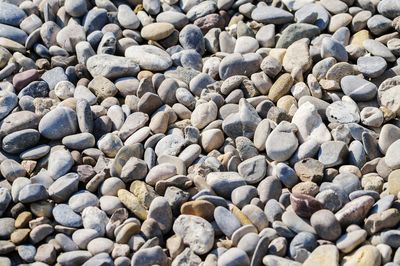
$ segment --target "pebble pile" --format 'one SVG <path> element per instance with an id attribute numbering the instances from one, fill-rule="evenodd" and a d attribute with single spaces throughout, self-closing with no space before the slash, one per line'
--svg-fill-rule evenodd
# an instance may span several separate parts
<path id="1" fill-rule="evenodd" d="M 119 266 L 299 266 L 400 266 L 400 0 L 11 0 L 0 0 L 0 265 Z"/>

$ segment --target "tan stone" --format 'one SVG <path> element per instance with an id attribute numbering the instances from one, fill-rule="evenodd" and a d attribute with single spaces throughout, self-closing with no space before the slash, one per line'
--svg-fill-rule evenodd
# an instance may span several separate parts
<path id="1" fill-rule="evenodd" d="M 140 226 L 139 224 L 134 222 L 130 222 L 122 226 L 123 227 L 119 230 L 117 235 L 116 236 L 115 241 L 120 244 L 127 244 L 132 235 L 136 234 L 136 233 L 140 232 Z"/>
<path id="2" fill-rule="evenodd" d="M 141 204 L 140 203 L 138 199 L 135 195 L 124 189 L 120 189 L 119 191 L 118 189 L 118 197 L 123 204 L 140 219 L 142 220 L 146 220 L 147 216 L 147 212 L 143 205 Z"/>
<path id="3" fill-rule="evenodd" d="M 24 229 L 18 229 L 13 232 L 10 237 L 11 242 L 13 242 L 15 244 L 19 244 L 26 240 L 28 237 L 31 230 L 27 228 L 22 228 Z"/>
<path id="4" fill-rule="evenodd" d="M 219 129 L 211 129 L 204 131 L 201 135 L 201 145 L 206 152 L 211 152 L 212 150 L 220 148 L 224 142 L 224 136 L 223 132 Z"/>
<path id="5" fill-rule="evenodd" d="M 169 114 L 166 112 L 158 112 L 152 117 L 150 122 L 149 125 L 149 126 L 151 130 L 154 134 L 160 133 L 164 133 L 167 131 L 168 127 Z"/>
<path id="6" fill-rule="evenodd" d="M 159 196 L 157 194 L 152 187 L 148 185 L 144 182 L 139 180 L 136 180 L 132 182 L 132 183 L 129 190 L 138 199 L 139 203 L 148 208 L 155 197 Z"/>
<path id="7" fill-rule="evenodd" d="M 26 211 L 25 211 L 21 213 L 17 216 L 17 217 L 15 221 L 15 227 L 18 228 L 22 228 L 27 227 L 30 220 L 32 220 L 32 214 L 30 212 Z"/>
<path id="8" fill-rule="evenodd" d="M 268 96 L 273 102 L 277 102 L 278 100 L 289 92 L 291 87 L 293 83 L 293 79 L 289 73 L 284 73 L 286 74 L 281 75 L 275 82 L 270 89 Z"/>
<path id="9" fill-rule="evenodd" d="M 242 212 L 239 208 L 232 204 L 231 205 L 230 203 L 229 208 L 232 213 L 239 221 L 242 225 L 249 225 L 247 224 L 253 225 L 249 218 Z"/>
<path id="10" fill-rule="evenodd" d="M 286 113 L 290 113 L 289 112 L 293 105 L 297 107 L 297 100 L 291 95 L 286 95 L 282 97 L 277 101 L 277 107 L 283 109 Z"/>
<path id="11" fill-rule="evenodd" d="M 362 30 L 357 32 L 355 32 L 350 41 L 350 44 L 355 44 L 361 47 L 363 47 L 363 43 L 366 39 L 370 39 L 371 37 L 371 36 L 368 30 Z"/>
<path id="12" fill-rule="evenodd" d="M 390 228 L 396 226 L 400 221 L 400 214 L 398 210 L 394 208 L 390 208 L 392 209 L 389 209 L 379 213 L 375 213 L 369 216 L 365 221 L 364 227 L 367 232 L 371 234 L 374 234 L 384 229 Z"/>
<path id="13" fill-rule="evenodd" d="M 278 60 L 280 63 L 281 64 L 283 63 L 283 59 L 285 55 L 286 51 L 286 49 L 284 48 L 274 48 L 270 50 L 269 55 L 270 56 Z"/>
<path id="14" fill-rule="evenodd" d="M 181 207 L 181 214 L 185 214 L 199 216 L 207 220 L 212 220 L 215 207 L 213 204 L 208 201 L 204 200 L 197 200 L 193 201 L 185 202 Z"/>
<path id="15" fill-rule="evenodd" d="M 319 265 L 330 266 L 338 266 L 339 264 L 339 252 L 337 248 L 333 245 L 322 245 L 313 250 L 312 252 L 308 258 L 304 261 L 303 266 L 315 266 Z"/>
<path id="16" fill-rule="evenodd" d="M 317 184 L 313 182 L 309 181 L 304 181 L 306 182 L 301 182 L 295 185 L 292 189 L 292 193 L 307 194 L 305 195 L 313 196 L 313 197 L 319 192 L 319 188 Z"/>
<path id="17" fill-rule="evenodd" d="M 395 170 L 390 173 L 388 179 L 388 185 L 387 189 L 389 193 L 389 194 L 396 195 L 400 192 L 400 169 L 396 170 Z"/>
<path id="18" fill-rule="evenodd" d="M 366 245 L 361 247 L 351 254 L 347 256 L 344 257 L 342 261 L 342 266 L 372 266 L 381 265 L 381 255 L 379 251 L 375 246 L 370 245 Z"/>
<path id="19" fill-rule="evenodd" d="M 164 22 L 160 22 L 156 23 L 152 23 L 147 25 L 143 27 L 141 31 L 141 35 L 144 39 L 156 41 L 161 40 L 171 35 L 174 30 L 174 26 L 172 24 Z"/>

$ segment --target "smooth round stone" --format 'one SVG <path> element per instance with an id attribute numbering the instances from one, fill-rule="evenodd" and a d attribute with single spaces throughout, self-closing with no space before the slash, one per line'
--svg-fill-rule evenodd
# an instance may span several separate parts
<path id="1" fill-rule="evenodd" d="M 379 13 L 383 15 L 388 18 L 392 19 L 396 17 L 400 16 L 400 8 L 399 3 L 395 0 L 384 0 L 379 2 L 377 8 Z"/>
<path id="2" fill-rule="evenodd" d="M 29 244 L 25 245 L 19 245 L 16 250 L 17 251 L 19 256 L 24 260 L 28 262 L 32 262 L 34 261 L 34 257 L 36 253 L 36 248 L 32 245 L 28 245 Z"/>
<path id="3" fill-rule="evenodd" d="M 39 130 L 40 134 L 46 138 L 51 139 L 60 139 L 66 136 L 74 134 L 77 130 L 77 122 L 76 113 L 71 109 L 67 107 L 57 107 L 46 114 L 40 121 L 39 126 Z"/>
<path id="4" fill-rule="evenodd" d="M 290 244 L 289 251 L 290 256 L 295 260 L 300 262 L 304 262 L 308 257 L 311 252 L 316 248 L 317 244 L 317 239 L 314 234 L 307 232 L 300 232 L 293 238 Z"/>
<path id="5" fill-rule="evenodd" d="M 97 231 L 100 235 L 104 235 L 106 228 L 106 223 L 107 225 L 109 218 L 108 220 L 107 214 L 103 211 L 96 207 L 89 206 L 84 209 L 81 216 L 82 217 L 83 227 L 86 229 L 93 229 Z"/>
<path id="6" fill-rule="evenodd" d="M 173 218 L 171 209 L 169 204 L 166 198 L 162 197 L 156 197 L 152 202 L 149 209 L 148 218 L 152 218 L 157 221 L 159 225 L 162 232 L 165 233 L 169 232 L 172 226 L 172 224 Z"/>
<path id="7" fill-rule="evenodd" d="M 120 138 L 115 134 L 111 133 L 107 133 L 107 134 L 103 136 L 98 140 L 97 145 L 100 150 L 109 157 L 115 157 L 118 152 L 123 146 L 123 144 Z"/>
<path id="8" fill-rule="evenodd" d="M 223 58 L 219 66 L 219 74 L 220 78 L 224 80 L 232 76 L 239 75 L 243 75 L 250 76 L 259 70 L 260 64 L 262 60 L 261 56 L 255 53 L 248 53 L 243 55 L 237 54 L 231 54 Z"/>
<path id="9" fill-rule="evenodd" d="M 6 135 L 20 130 L 27 129 L 36 129 L 39 122 L 39 117 L 34 113 L 30 111 L 21 111 L 19 112 L 14 112 L 5 117 L 0 128 L 0 134 L 5 134 Z M 20 100 L 19 104 L 22 105 L 21 100 Z"/>
<path id="10" fill-rule="evenodd" d="M 153 247 L 143 248 L 136 252 L 135 253 L 132 257 L 131 261 L 131 265 L 167 265 L 168 261 L 168 258 L 160 246 L 155 246 Z"/>
<path id="11" fill-rule="evenodd" d="M 297 41 L 304 38 L 312 39 L 317 36 L 320 32 L 319 28 L 316 26 L 304 23 L 294 23 L 296 24 L 291 24 L 282 31 L 282 35 L 279 38 L 276 44 L 277 49 L 278 48 L 287 48 L 292 44 Z"/>
<path id="12" fill-rule="evenodd" d="M 397 248 L 400 246 L 399 242 L 400 236 L 400 234 L 398 230 L 388 230 L 383 232 L 382 232 L 380 236 L 382 240 L 382 242 L 392 247 L 393 248 Z"/>
<path id="13" fill-rule="evenodd" d="M 371 100 L 376 97 L 377 92 L 377 88 L 375 84 L 357 76 L 351 76 L 351 75 L 345 77 L 341 79 L 340 84 L 343 91 L 346 95 L 350 96 L 353 100 L 358 101 L 366 101 Z"/>
<path id="14" fill-rule="evenodd" d="M 24 96 L 30 96 L 34 98 L 43 97 L 47 97 L 49 92 L 49 87 L 47 83 L 43 81 L 35 81 L 33 82 L 32 82 L 21 90 L 18 95 L 19 98 L 22 98 Z"/>
<path id="15" fill-rule="evenodd" d="M 38 201 L 47 199 L 48 198 L 48 194 L 45 187 L 43 185 L 39 184 L 28 184 L 25 186 L 19 191 L 18 200 L 23 203 L 30 203 Z"/>
<path id="16" fill-rule="evenodd" d="M 237 248 L 231 248 L 224 252 L 218 259 L 218 266 L 239 266 L 250 265 L 250 261 L 248 256 L 244 250 Z"/>
<path id="17" fill-rule="evenodd" d="M 311 140 L 314 140 L 319 143 L 323 143 L 331 140 L 331 135 L 329 131 L 323 122 L 320 116 L 316 107 L 311 102 L 306 102 L 299 107 L 297 112 L 293 116 L 292 123 L 296 125 L 298 129 L 297 135 L 300 143 L 304 143 Z"/>
<path id="18" fill-rule="evenodd" d="M 0 94 L 1 98 L 0 99 L 0 119 L 1 119 L 5 118 L 18 103 L 18 97 L 13 93 L 12 93 L 5 91 L 1 91 Z"/>
<path id="19" fill-rule="evenodd" d="M 258 192 L 256 188 L 252 186 L 248 185 L 247 186 L 243 186 L 239 187 L 234 190 L 233 190 L 231 195 L 232 201 L 237 207 L 241 208 L 246 205 L 250 203 L 252 199 L 257 197 L 258 196 Z"/>
<path id="20" fill-rule="evenodd" d="M 198 26 L 190 24 L 188 25 L 187 25 L 180 31 L 179 36 L 179 42 L 185 50 L 186 49 L 192 49 L 196 50 L 200 55 L 204 54 L 205 50 L 205 43 L 203 34 L 201 30 Z M 211 1 L 204 1 L 206 2 L 210 2 L 214 3 Z"/>
<path id="21" fill-rule="evenodd" d="M 359 265 L 371 266 L 376 265 L 381 265 L 382 256 L 378 249 L 374 246 L 370 245 L 364 245 L 358 249 L 353 253 L 349 255 L 344 257 L 342 260 L 342 266 Z"/>
<path id="22" fill-rule="evenodd" d="M 13 218 L 9 218 L 5 217 L 6 218 L 0 218 L 0 238 L 4 239 L 8 239 L 12 233 L 13 232 L 15 231 L 15 225 L 14 227 L 15 221 Z"/>
<path id="23" fill-rule="evenodd" d="M 377 56 L 362 56 L 364 57 L 359 57 L 357 60 L 357 65 L 361 73 L 368 77 L 373 78 L 380 77 L 386 69 L 387 65 L 386 60 L 381 57 Z"/>
<path id="24" fill-rule="evenodd" d="M 12 199 L 11 194 L 9 190 L 5 188 L 0 188 L 0 215 L 1 217 L 6 210 Z"/>
<path id="25" fill-rule="evenodd" d="M 85 150 L 83 149 L 94 147 L 95 143 L 95 139 L 93 135 L 89 133 L 81 133 L 77 134 L 66 136 L 62 139 L 62 142 L 67 148 L 75 150 Z"/>
<path id="26" fill-rule="evenodd" d="M 0 37 L 2 37 L 15 42 L 23 45 L 25 42 L 28 36 L 25 32 L 20 29 L 16 27 L 4 24 L 0 24 Z"/>
<path id="27" fill-rule="evenodd" d="M 165 11 L 158 14 L 156 18 L 157 22 L 164 22 L 171 23 L 175 28 L 180 29 L 184 27 L 189 21 L 187 17 L 182 13 L 169 10 L 167 11 Z M 154 1 L 152 2 L 156 2 L 158 1 Z"/>
<path id="28" fill-rule="evenodd" d="M 303 264 L 304 266 L 323 265 L 331 266 L 340 264 L 339 263 L 339 252 L 337 248 L 333 245 L 322 245 L 315 248 L 307 259 Z"/>
<path id="29" fill-rule="evenodd" d="M 218 108 L 214 101 L 209 101 L 211 102 L 200 104 L 198 105 L 192 113 L 191 120 L 191 124 L 196 127 L 200 129 L 202 129 L 217 118 L 218 112 Z"/>
<path id="30" fill-rule="evenodd" d="M 118 13 L 117 15 L 118 21 L 124 28 L 129 29 L 135 30 L 136 29 L 140 26 L 140 21 L 137 16 L 133 11 L 128 5 L 123 4 L 118 6 Z"/>
<path id="31" fill-rule="evenodd" d="M 313 213 L 323 208 L 320 202 L 311 196 L 303 194 L 296 194 L 292 193 L 290 196 L 290 201 L 293 211 L 298 215 L 305 218 L 309 218 Z"/>
<path id="32" fill-rule="evenodd" d="M 226 236 L 231 237 L 234 232 L 241 226 L 239 221 L 230 211 L 223 207 L 220 206 L 214 209 L 214 218 L 219 228 Z"/>
<path id="33" fill-rule="evenodd" d="M 57 223 L 62 224 L 60 225 L 71 227 L 78 228 L 82 226 L 82 218 L 72 210 L 70 206 L 66 204 L 58 204 L 53 208 L 52 212 L 53 216 Z"/>
<path id="34" fill-rule="evenodd" d="M 105 54 L 97 55 L 92 56 L 87 60 L 86 65 L 88 70 L 93 77 L 98 76 L 102 76 L 110 79 L 114 79 L 122 77 L 131 76 L 135 76 L 140 70 L 136 60 L 133 58 L 126 58 L 124 57 Z"/>
<path id="35" fill-rule="evenodd" d="M 291 188 L 292 187 L 298 183 L 298 181 L 299 181 L 295 171 L 287 165 L 283 163 L 278 163 L 275 168 L 276 176 L 284 185 Z"/>
<path id="36" fill-rule="evenodd" d="M 74 52 L 75 50 L 75 44 L 82 41 L 85 41 L 86 37 L 85 32 L 83 27 L 78 24 L 68 24 L 67 26 L 61 29 L 58 33 L 56 38 L 57 44 L 68 52 Z"/>
<path id="37" fill-rule="evenodd" d="M 347 100 L 345 101 L 336 101 L 329 105 L 326 110 L 326 115 L 329 121 L 332 122 L 336 122 L 344 124 L 349 123 L 358 123 L 360 119 L 359 112 L 357 105 L 353 102 Z"/>
<path id="38" fill-rule="evenodd" d="M 80 249 L 86 249 L 89 242 L 99 236 L 99 234 L 96 230 L 92 229 L 77 229 L 72 235 L 72 239 Z"/>
<path id="39" fill-rule="evenodd" d="M 310 221 L 311 224 L 319 236 L 323 239 L 334 241 L 341 235 L 341 229 L 340 224 L 332 212 L 328 210 L 319 210 L 312 215 Z"/>
<path id="40" fill-rule="evenodd" d="M 57 262 L 62 265 L 77 265 L 75 264 L 82 265 L 84 263 L 92 257 L 92 255 L 89 251 L 83 250 L 77 250 L 75 251 L 71 251 L 62 253 L 62 254 L 57 257 Z"/>
<path id="41" fill-rule="evenodd" d="M 296 150 L 298 146 L 298 140 L 295 134 L 297 127 L 293 124 L 286 121 L 282 121 L 269 135 L 266 142 L 266 152 L 269 158 L 276 161 L 285 161 L 289 159 L 293 154 Z M 283 143 L 279 141 L 284 139 L 286 141 Z"/>
<path id="42" fill-rule="evenodd" d="M 360 197 L 355 199 L 351 201 L 344 206 L 338 211 L 335 215 L 337 219 L 340 223 L 342 225 L 348 225 L 352 223 L 357 223 L 365 218 L 367 214 L 373 205 L 374 204 L 374 200 L 372 197 L 368 196 L 362 196 Z"/>
<path id="43" fill-rule="evenodd" d="M 68 204 L 74 212 L 82 212 L 86 207 L 91 206 L 98 206 L 99 202 L 99 200 L 96 195 L 93 194 L 88 191 L 79 191 L 71 196 L 68 201 Z"/>
<path id="44" fill-rule="evenodd" d="M 39 141 L 40 137 L 40 133 L 36 130 L 32 129 L 27 129 L 23 130 L 17 131 L 7 135 L 3 140 L 2 143 L 2 147 L 4 151 L 14 154 L 15 153 L 19 153 L 24 151 L 29 148 L 36 145 Z"/>
<path id="45" fill-rule="evenodd" d="M 283 9 L 265 5 L 259 5 L 253 10 L 251 14 L 251 18 L 261 23 L 266 24 L 285 24 L 290 22 L 293 20 L 293 16 L 290 12 L 283 10 Z"/>
<path id="46" fill-rule="evenodd" d="M 177 156 L 180 152 L 183 146 L 185 141 L 183 137 L 180 135 L 171 134 L 171 135 L 166 136 L 160 140 L 157 144 L 155 148 L 155 152 L 157 156 L 166 155 Z"/>
<path id="47" fill-rule="evenodd" d="M 366 107 L 361 110 L 360 115 L 361 120 L 362 124 L 366 125 L 367 126 L 374 127 L 378 128 L 379 127 L 383 124 L 384 120 L 384 115 L 382 111 L 378 108 L 374 107 Z"/>
<path id="48" fill-rule="evenodd" d="M 390 145 L 398 139 L 400 138 L 400 128 L 394 125 L 390 124 L 385 124 L 381 129 L 381 130 L 378 143 L 380 151 L 385 154 Z"/>
<path id="49" fill-rule="evenodd" d="M 285 73 L 278 78 L 271 87 L 268 94 L 268 98 L 272 100 L 270 101 L 276 102 L 290 91 L 290 89 L 293 83 L 293 79 L 289 73 Z M 263 68 L 264 72 L 266 72 L 265 68 Z M 263 62 L 264 64 L 264 59 Z"/>
<path id="50" fill-rule="evenodd" d="M 248 184 L 254 184 L 259 182 L 260 181 L 265 177 L 267 170 L 266 160 L 264 156 L 260 155 L 252 158 L 250 158 L 242 162 L 238 165 L 238 171 L 241 176 L 245 179 Z"/>
<path id="51" fill-rule="evenodd" d="M 400 144 L 400 140 L 398 140 L 394 142 L 387 148 L 386 154 L 384 158 L 385 162 L 389 168 L 390 167 L 392 169 L 396 169 L 400 168 Z"/>
<path id="52" fill-rule="evenodd" d="M 373 55 L 375 56 L 379 56 L 383 58 L 387 61 L 389 62 L 393 62 L 397 59 L 396 58 L 389 49 L 388 47 L 383 44 L 375 40 L 369 39 L 368 39 L 363 42 L 363 44 L 364 48 Z"/>
<path id="53" fill-rule="evenodd" d="M 74 163 L 71 153 L 67 150 L 65 149 L 59 149 L 51 151 L 50 156 L 48 161 L 48 165 L 47 169 L 49 174 L 54 178 L 58 178 L 64 175 L 70 170 Z"/>
<path id="54" fill-rule="evenodd" d="M 191 215 L 180 215 L 175 221 L 173 226 L 173 230 L 175 234 L 182 238 L 184 243 L 188 245 L 196 254 L 201 255 L 205 254 L 210 251 L 214 243 L 214 231 L 212 225 L 203 218 Z"/>
<path id="55" fill-rule="evenodd" d="M 164 22 L 158 22 L 156 23 L 152 23 L 147 25 L 143 27 L 141 31 L 141 35 L 144 39 L 158 41 L 166 38 L 170 35 L 171 35 L 174 30 L 174 26 L 172 24 Z"/>
<path id="56" fill-rule="evenodd" d="M 1 172 L 2 176 L 10 182 L 14 182 L 18 177 L 23 177 L 26 175 L 26 171 L 23 166 L 16 161 L 11 159 L 6 159 L 1 162 L 0 167 Z"/>
<path id="57" fill-rule="evenodd" d="M 255 52 L 258 48 L 259 46 L 258 42 L 255 38 L 247 36 L 241 36 L 243 37 L 239 37 L 236 41 L 234 52 L 236 53 L 240 53 L 242 54 Z"/>
<path id="58" fill-rule="evenodd" d="M 260 231 L 268 226 L 268 220 L 266 215 L 259 207 L 250 204 L 245 206 L 242 209 L 242 211 L 248 218 L 252 223 L 254 225 L 257 227 L 258 231 Z"/>
<path id="59" fill-rule="evenodd" d="M 316 234 L 315 229 L 304 219 L 298 216 L 294 211 L 290 210 L 287 210 L 283 213 L 282 218 L 282 222 L 286 225 L 287 225 L 289 229 L 293 231 L 298 233 L 303 232 L 310 232 L 308 233 Z"/>
<path id="60" fill-rule="evenodd" d="M 19 25 L 26 16 L 25 12 L 20 8 L 18 6 L 11 3 L 4 2 L 0 2 L 0 23 L 9 25 L 14 26 L 19 26 Z"/>
<path id="61" fill-rule="evenodd" d="M 155 46 L 149 45 L 140 45 L 142 46 L 136 45 L 138 46 L 131 46 L 125 50 L 125 56 L 133 59 L 133 61 L 137 63 L 140 67 L 140 68 L 152 71 L 163 71 L 169 68 L 172 64 L 171 58 L 169 54 L 163 50 Z"/>
<path id="62" fill-rule="evenodd" d="M 335 58 L 338 62 L 347 62 L 348 58 L 348 56 L 347 52 L 342 44 L 334 39 L 333 38 L 325 37 L 322 42 L 321 49 L 321 57 L 323 58 L 327 58 L 331 57 Z"/>
<path id="63" fill-rule="evenodd" d="M 79 176 L 78 174 L 73 173 L 69 173 L 59 178 L 53 183 L 52 183 L 48 189 L 49 195 L 51 198 L 57 202 L 63 202 L 67 200 L 72 194 L 78 190 Z"/>
<path id="64" fill-rule="evenodd" d="M 80 17 L 82 16 L 88 12 L 87 5 L 85 0 L 66 0 L 64 4 L 65 11 L 71 16 L 74 17 Z"/>
<path id="65" fill-rule="evenodd" d="M 90 253 L 95 254 L 103 253 L 103 252 L 107 253 L 111 253 L 111 252 L 113 249 L 114 245 L 113 241 L 107 238 L 95 238 L 89 242 L 87 248 Z"/>
<path id="66" fill-rule="evenodd" d="M 211 186 L 211 187 L 217 194 L 217 195 L 221 196 L 225 198 L 230 198 L 231 196 L 232 191 L 238 187 L 246 185 L 246 183 L 244 179 L 238 173 L 234 172 L 212 172 L 207 175 L 206 180 L 207 184 Z"/>

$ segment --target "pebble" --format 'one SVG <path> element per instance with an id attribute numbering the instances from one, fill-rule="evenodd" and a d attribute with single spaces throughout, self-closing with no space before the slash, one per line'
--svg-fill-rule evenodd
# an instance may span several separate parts
<path id="1" fill-rule="evenodd" d="M 367 233 L 365 230 L 359 229 L 360 230 L 356 230 L 349 232 L 348 232 L 343 235 L 336 241 L 336 245 L 339 250 L 345 253 L 348 253 L 352 251 L 363 242 L 365 241 L 367 237 Z"/>
<path id="2" fill-rule="evenodd" d="M 146 45 L 141 46 L 132 46 L 125 50 L 125 56 L 132 59 L 134 62 L 140 66 L 140 68 L 152 71 L 162 71 L 168 69 L 172 65 L 172 61 L 170 55 L 166 52 L 161 49 L 154 46 Z"/>
<path id="3" fill-rule="evenodd" d="M 39 130 L 40 134 L 49 139 L 60 139 L 66 136 L 73 134 L 77 131 L 77 122 L 76 113 L 71 109 L 67 107 L 59 107 L 47 113 L 40 121 L 39 126 Z"/>
<path id="4" fill-rule="evenodd" d="M 273 160 L 280 161 L 284 161 L 289 159 L 294 153 L 298 146 L 298 140 L 295 134 L 297 130 L 296 126 L 286 121 L 282 121 L 269 135 L 266 142 L 266 152 L 269 158 Z M 285 143 L 281 143 L 277 140 L 285 138 Z"/>
<path id="5" fill-rule="evenodd" d="M 371 245 L 364 245 L 358 249 L 352 254 L 344 257 L 342 261 L 343 265 L 352 265 L 356 264 L 369 265 L 380 265 L 381 263 L 381 255 L 378 249 L 375 247 Z"/>
<path id="6" fill-rule="evenodd" d="M 264 5 L 259 5 L 252 11 L 251 15 L 252 19 L 256 20 L 258 22 L 265 24 L 284 24 L 292 21 L 293 20 L 293 16 L 291 13 L 281 9 L 275 7 Z"/>
<path id="7" fill-rule="evenodd" d="M 338 211 L 335 215 L 337 219 L 342 225 L 347 224 L 345 225 L 363 220 L 374 203 L 374 199 L 372 197 L 368 196 L 362 196 L 360 197 L 355 199 L 346 204 L 343 208 Z"/>
<path id="8" fill-rule="evenodd" d="M 214 239 L 214 231 L 210 223 L 203 219 L 203 218 L 191 215 L 185 215 L 181 214 L 175 221 L 173 225 L 173 230 L 176 234 L 182 238 L 184 243 L 188 245 L 196 254 L 201 255 L 206 253 L 212 248 Z"/>
<path id="9" fill-rule="evenodd" d="M 139 71 L 138 61 L 134 59 L 105 54 L 96 55 L 89 57 L 86 63 L 87 68 L 90 73 L 93 77 L 100 76 L 111 79 L 114 79 L 127 76 L 132 76 L 136 75 Z"/>
<path id="10" fill-rule="evenodd" d="M 377 92 L 377 88 L 374 84 L 356 76 L 347 76 L 343 78 L 342 78 L 340 82 L 341 87 L 344 93 L 356 101 L 367 101 L 372 99 L 375 98 Z"/>
<path id="11" fill-rule="evenodd" d="M 384 58 L 377 56 L 362 56 L 364 57 L 359 57 L 357 60 L 357 65 L 361 73 L 365 75 L 367 77 L 376 78 L 383 74 L 387 67 L 387 64 Z"/>
<path id="12" fill-rule="evenodd" d="M 238 248 L 231 248 L 222 254 L 218 259 L 218 265 L 224 266 L 233 265 L 250 265 L 250 261 L 249 258 L 246 253 L 242 250 Z"/>
<path id="13" fill-rule="evenodd" d="M 337 248 L 333 245 L 321 245 L 314 249 L 309 256 L 304 262 L 303 265 L 307 266 L 312 265 L 338 265 L 339 263 L 339 252 Z"/>

